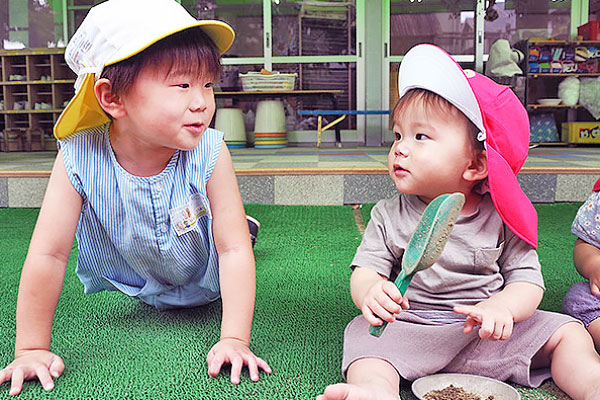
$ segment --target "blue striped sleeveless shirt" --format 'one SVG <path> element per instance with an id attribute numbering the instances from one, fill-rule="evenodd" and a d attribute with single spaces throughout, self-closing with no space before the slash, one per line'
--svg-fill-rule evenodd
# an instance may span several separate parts
<path id="1" fill-rule="evenodd" d="M 206 194 L 206 185 L 213 171 L 223 140 L 223 133 L 208 128 L 197 147 L 189 151 L 177 150 L 161 174 L 149 177 L 140 177 L 129 174 L 117 162 L 109 140 L 109 124 L 94 128 L 83 130 L 60 141 L 60 147 L 69 179 L 84 201 L 76 235 L 79 250 L 76 272 L 85 288 L 85 293 L 93 293 L 105 290 L 117 290 L 160 309 L 179 307 L 193 307 L 211 302 L 219 297 L 218 258 L 212 235 L 212 222 L 209 203 Z M 186 224 L 186 232 L 179 235 L 169 212 L 189 205 L 199 199 L 209 212 Z"/>

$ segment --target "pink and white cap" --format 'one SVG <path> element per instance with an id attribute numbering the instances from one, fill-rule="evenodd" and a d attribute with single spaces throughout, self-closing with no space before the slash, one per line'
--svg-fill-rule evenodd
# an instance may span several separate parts
<path id="1" fill-rule="evenodd" d="M 526 111 L 519 100 L 509 87 L 501 85 L 482 75 L 470 70 L 464 71 L 445 51 L 434 45 L 422 44 L 414 47 L 404 56 L 399 71 L 398 85 L 400 98 L 409 90 L 417 88 L 428 90 L 441 96 L 460 110 L 479 129 L 478 140 L 484 141 L 488 162 L 488 183 L 492 200 L 502 220 L 513 233 L 537 249 L 537 213 L 531 202 L 520 187 L 516 177 L 527 158 L 530 134 L 529 118 Z"/>

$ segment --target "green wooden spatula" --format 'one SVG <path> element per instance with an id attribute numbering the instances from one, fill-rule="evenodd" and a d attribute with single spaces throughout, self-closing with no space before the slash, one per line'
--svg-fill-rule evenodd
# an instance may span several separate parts
<path id="1" fill-rule="evenodd" d="M 430 202 L 426 208 L 416 228 L 411 237 L 402 259 L 401 270 L 394 283 L 403 295 L 408 287 L 415 273 L 431 267 L 440 256 L 445 246 L 455 222 L 459 216 L 465 201 L 463 193 L 441 194 Z M 378 337 L 382 334 L 388 323 L 383 320 L 383 325 L 370 327 L 371 335 Z"/>

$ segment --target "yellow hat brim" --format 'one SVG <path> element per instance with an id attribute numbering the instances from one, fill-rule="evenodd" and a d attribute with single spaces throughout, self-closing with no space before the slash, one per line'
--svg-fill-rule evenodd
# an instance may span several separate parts
<path id="1" fill-rule="evenodd" d="M 147 43 L 142 47 L 138 47 L 135 51 L 131 51 L 119 56 L 114 59 L 107 62 L 105 66 L 114 64 L 129 58 L 141 52 L 161 40 L 176 33 L 189 29 L 197 27 L 201 28 L 215 44 L 221 55 L 225 53 L 231 46 L 235 38 L 235 32 L 229 25 L 221 21 L 213 20 L 205 20 L 203 21 L 197 21 L 188 25 L 181 26 L 177 29 L 168 32 L 155 38 Z"/>
<path id="2" fill-rule="evenodd" d="M 54 136 L 58 139 L 62 139 L 80 130 L 94 127 L 102 125 L 110 121 L 98 102 L 94 92 L 95 75 L 90 72 L 85 78 L 80 88 L 68 104 L 59 117 L 54 127 Z"/>

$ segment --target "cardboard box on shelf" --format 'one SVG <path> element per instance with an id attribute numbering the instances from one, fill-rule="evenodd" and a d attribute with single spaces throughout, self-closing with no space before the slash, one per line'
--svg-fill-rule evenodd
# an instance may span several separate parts
<path id="1" fill-rule="evenodd" d="M 595 143 L 600 144 L 600 121 L 596 122 L 571 122 L 562 124 L 561 135 L 561 139 L 563 142 L 574 143 Z"/>
<path id="2" fill-rule="evenodd" d="M 578 26 L 577 31 L 579 36 L 582 36 L 584 40 L 596 41 L 600 40 L 600 21 L 590 21 L 584 25 Z"/>

